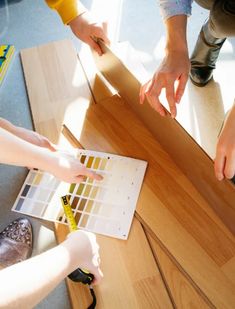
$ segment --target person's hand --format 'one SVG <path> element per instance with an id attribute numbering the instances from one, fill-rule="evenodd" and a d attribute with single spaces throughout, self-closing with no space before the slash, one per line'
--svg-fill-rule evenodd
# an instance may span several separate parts
<path id="1" fill-rule="evenodd" d="M 109 44 L 110 44 L 110 42 L 107 36 L 107 23 L 103 22 L 97 22 L 93 19 L 91 14 L 87 11 L 73 19 L 69 24 L 70 27 L 74 34 L 81 40 L 86 43 L 100 55 L 102 55 L 102 51 L 98 43 L 97 44 L 97 39 L 101 39 L 104 43 Z"/>
<path id="2" fill-rule="evenodd" d="M 222 129 L 218 139 L 216 151 L 216 156 L 214 166 L 216 178 L 219 180 L 226 178 L 231 179 L 235 174 L 235 104 L 228 114 L 226 118 Z"/>
<path id="3" fill-rule="evenodd" d="M 38 133 L 31 130 L 26 129 L 22 127 L 15 127 L 14 131 L 13 133 L 20 138 L 32 144 L 42 147 L 46 148 L 52 151 L 56 151 L 56 146 L 44 136 L 43 136 Z"/>
<path id="4" fill-rule="evenodd" d="M 149 103 L 161 116 L 165 116 L 166 112 L 159 98 L 160 95 L 163 88 L 165 88 L 166 97 L 169 105 L 172 118 L 176 118 L 177 111 L 176 104 L 179 103 L 184 92 L 188 77 L 190 67 L 190 63 L 187 51 L 174 51 L 176 52 L 167 53 L 165 57 L 157 70 L 154 75 L 152 79 L 142 86 L 140 92 L 140 103 L 142 104 L 146 96 Z"/>
<path id="5" fill-rule="evenodd" d="M 56 152 L 50 152 L 52 153 L 47 152 L 46 156 L 44 158 L 44 163 L 43 170 L 45 170 L 52 174 L 59 179 L 66 182 L 71 183 L 79 183 L 83 181 L 85 177 L 89 177 L 96 180 L 102 180 L 103 177 L 88 169 L 82 164 L 80 162 L 75 156 L 58 151 Z"/>
<path id="6" fill-rule="evenodd" d="M 66 246 L 69 250 L 71 257 L 71 262 L 74 266 L 74 270 L 79 267 L 80 268 L 88 271 L 94 275 L 94 280 L 92 284 L 98 284 L 103 276 L 99 266 L 100 264 L 99 247 L 96 241 L 96 236 L 92 233 L 79 230 L 80 231 L 71 232 L 68 236 L 65 242 Z"/>

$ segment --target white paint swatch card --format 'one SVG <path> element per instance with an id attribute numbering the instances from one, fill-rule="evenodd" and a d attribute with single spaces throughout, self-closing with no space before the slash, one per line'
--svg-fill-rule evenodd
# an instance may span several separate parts
<path id="1" fill-rule="evenodd" d="M 90 169 L 103 176 L 103 181 L 98 181 L 88 178 L 80 184 L 67 184 L 60 181 L 48 173 L 36 170 L 30 170 L 18 196 L 11 210 L 50 221 L 68 224 L 59 198 L 67 193 L 78 228 L 105 235 L 122 239 L 127 239 L 134 214 L 137 202 L 147 165 L 146 161 L 106 153 L 83 150 L 79 149 L 77 156 L 81 163 Z"/>

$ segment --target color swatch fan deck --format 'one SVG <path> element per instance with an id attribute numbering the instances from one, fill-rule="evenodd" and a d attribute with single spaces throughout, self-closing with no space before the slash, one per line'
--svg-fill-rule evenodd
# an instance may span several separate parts
<path id="1" fill-rule="evenodd" d="M 83 229 L 97 233 L 122 239 L 127 239 L 144 176 L 147 165 L 147 162 L 131 158 L 105 153 L 83 150 L 79 150 L 77 156 L 85 166 L 103 176 L 103 180 L 100 182 L 87 177 L 81 184 L 68 184 L 60 181 L 48 173 L 36 170 L 30 170 L 19 194 L 11 210 L 51 221 L 67 224 L 60 198 L 67 193 L 78 228 Z"/>

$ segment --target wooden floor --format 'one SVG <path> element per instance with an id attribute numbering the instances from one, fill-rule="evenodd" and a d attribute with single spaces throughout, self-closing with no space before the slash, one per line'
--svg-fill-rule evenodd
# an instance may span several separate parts
<path id="1" fill-rule="evenodd" d="M 101 284 L 95 288 L 98 301 L 98 308 L 226 308 L 235 308 L 235 238 L 206 200 L 196 189 L 178 166 L 128 104 L 120 95 L 113 95 L 98 78 L 92 80 L 89 87 L 80 62 L 70 42 L 62 41 L 31 49 L 23 50 L 21 54 L 26 83 L 33 117 L 36 130 L 54 140 L 69 147 L 68 140 L 75 146 L 81 144 L 84 148 L 130 156 L 148 161 L 148 166 L 129 237 L 127 242 L 98 235 L 101 253 L 102 269 L 104 273 L 104 278 Z M 86 308 L 90 301 L 88 288 L 69 281 L 68 285 L 73 308 Z M 68 232 L 66 227 L 60 225 L 56 227 L 57 241 L 62 241 Z M 60 133 L 64 124 L 63 134 Z M 91 86 L 93 94 L 89 93 Z M 68 139 L 67 143 L 63 135 Z"/>

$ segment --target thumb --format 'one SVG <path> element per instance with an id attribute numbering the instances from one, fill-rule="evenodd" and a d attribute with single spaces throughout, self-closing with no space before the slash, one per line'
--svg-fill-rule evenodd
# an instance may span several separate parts
<path id="1" fill-rule="evenodd" d="M 107 22 L 103 22 L 102 25 L 102 27 L 97 29 L 95 33 L 95 35 L 97 38 L 102 40 L 105 44 L 110 45 L 110 41 L 108 37 L 108 26 Z"/>
<path id="2" fill-rule="evenodd" d="M 86 42 L 91 48 L 97 52 L 99 56 L 102 56 L 103 53 L 98 43 L 96 42 L 90 37 L 91 38 L 88 38 Z"/>

